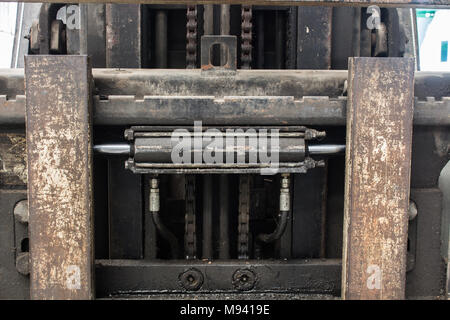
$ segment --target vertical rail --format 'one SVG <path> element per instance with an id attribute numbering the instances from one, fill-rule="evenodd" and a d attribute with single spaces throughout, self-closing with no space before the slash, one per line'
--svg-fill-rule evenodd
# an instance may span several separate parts
<path id="1" fill-rule="evenodd" d="M 219 259 L 230 259 L 229 234 L 229 200 L 230 202 L 229 193 L 229 175 L 223 174 L 219 176 L 220 182 L 219 190 L 220 194 L 219 196 L 220 202 L 220 227 L 219 250 Z"/>
<path id="2" fill-rule="evenodd" d="M 405 285 L 408 212 L 409 203 L 413 108 L 413 92 L 414 60 L 405 58 L 349 58 L 349 92 L 347 108 L 347 136 L 344 211 L 343 261 L 342 280 L 342 298 L 347 299 L 405 299 Z"/>
<path id="3" fill-rule="evenodd" d="M 355 57 L 359 57 L 360 55 L 360 49 L 361 25 L 361 8 L 357 7 L 353 8 L 354 12 L 353 21 L 352 42 L 352 48 L 353 56 Z"/>
<path id="4" fill-rule="evenodd" d="M 167 52 L 168 46 L 167 37 L 168 33 L 167 18 L 167 10 L 158 10 L 155 14 L 155 47 L 156 53 L 155 51 L 156 68 L 167 68 Z"/>
<path id="5" fill-rule="evenodd" d="M 138 4 L 106 4 L 106 61 L 107 67 L 112 68 L 124 67 L 133 68 L 141 68 L 141 59 L 142 45 L 141 38 L 141 6 Z"/>
<path id="6" fill-rule="evenodd" d="M 92 168 L 91 72 L 88 56 L 27 56 L 25 62 L 26 84 L 26 119 L 28 182 L 31 279 L 30 293 L 32 299 L 92 299 L 94 295 L 94 272 Z"/>
<path id="7" fill-rule="evenodd" d="M 220 6 L 220 34 L 223 35 L 229 35 L 230 33 L 230 5 L 223 4 L 221 5 Z M 227 48 L 221 46 L 220 53 L 220 63 L 221 65 L 225 65 L 227 61 Z"/>
<path id="8" fill-rule="evenodd" d="M 108 160 L 108 204 L 109 234 L 109 254 L 111 259 L 139 259 L 143 257 L 150 258 L 149 253 L 157 251 L 148 243 L 144 244 L 145 239 L 150 240 L 156 233 L 152 220 L 148 221 L 144 214 L 144 209 L 142 189 L 142 177 L 131 173 L 124 168 L 124 158 L 112 158 Z M 140 68 L 142 55 L 141 30 L 141 5 L 105 4 L 106 30 L 106 68 Z"/>
<path id="9" fill-rule="evenodd" d="M 298 7 L 298 27 L 297 50 L 297 68 L 302 69 L 330 69 L 331 65 L 331 44 L 332 12 L 333 8 L 329 7 L 307 7 Z"/>
<path id="10" fill-rule="evenodd" d="M 204 19 L 204 24 L 203 29 L 204 27 L 204 35 L 213 35 L 214 31 L 213 16 L 214 9 L 214 5 L 210 4 L 206 4 L 208 5 L 204 5 L 204 16 L 203 21 Z"/>
<path id="11" fill-rule="evenodd" d="M 257 22 L 256 20 L 257 28 L 257 68 L 259 69 L 263 69 L 264 67 L 264 47 L 265 49 L 264 38 L 265 33 L 264 30 L 264 11 L 260 11 L 257 15 Z"/>
<path id="12" fill-rule="evenodd" d="M 203 244 L 202 249 L 203 255 L 203 259 L 213 259 L 212 234 L 212 228 L 213 230 L 212 221 L 212 217 L 213 211 L 212 204 L 213 206 L 212 200 L 213 194 L 212 175 L 208 174 L 203 176 Z"/>
<path id="13" fill-rule="evenodd" d="M 286 33 L 285 32 L 286 20 L 285 11 L 276 10 L 275 13 L 275 69 L 283 69 L 285 62 L 285 50 L 286 46 L 285 41 L 285 37 Z"/>

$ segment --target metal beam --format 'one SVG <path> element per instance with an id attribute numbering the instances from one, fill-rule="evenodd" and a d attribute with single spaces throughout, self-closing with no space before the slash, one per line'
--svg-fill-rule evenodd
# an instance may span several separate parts
<path id="1" fill-rule="evenodd" d="M 58 56 L 27 56 L 25 60 L 27 101 L 26 102 L 26 123 L 28 183 L 31 281 L 31 299 L 92 299 L 94 295 L 93 267 L 94 261 L 92 171 L 92 161 L 91 88 L 91 72 L 88 56 Z"/>
<path id="2" fill-rule="evenodd" d="M 406 258 L 412 136 L 414 60 L 406 58 L 349 58 L 349 100 L 347 114 L 347 136 L 344 211 L 342 294 L 343 299 L 405 299 L 405 289 Z"/>
<path id="3" fill-rule="evenodd" d="M 199 70 L 127 70 L 95 69 L 94 74 L 95 86 L 98 91 L 93 101 L 94 123 L 100 125 L 192 125 L 193 120 L 202 119 L 205 125 L 334 125 L 345 126 L 347 97 L 342 96 L 348 71 L 292 70 L 270 71 L 254 70 L 238 71 L 235 77 L 202 77 Z M 414 90 L 416 97 L 414 112 L 414 125 L 450 126 L 450 73 L 416 72 Z M 0 125 L 23 125 L 25 120 L 25 98 L 23 90 L 23 70 L 0 70 Z"/>
<path id="4" fill-rule="evenodd" d="M 199 69 L 190 70 L 180 69 L 92 69 L 96 92 L 103 99 L 113 96 L 133 95 L 141 99 L 145 96 L 207 96 L 211 97 L 238 96 L 292 96 L 297 100 L 307 96 L 327 96 L 331 98 L 342 96 L 344 92 L 344 83 L 347 79 L 348 70 L 239 70 L 233 75 L 210 77 L 203 75 Z M 415 84 L 414 88 L 415 96 L 422 100 L 431 97 L 438 99 L 445 97 L 450 97 L 450 72 L 428 72 L 420 71 L 415 73 Z M 12 100 L 18 95 L 24 95 L 24 78 L 23 69 L 0 69 L 0 98 Z"/>
<path id="5" fill-rule="evenodd" d="M 377 5 L 383 7 L 408 7 L 431 8 L 443 8 L 450 7 L 450 2 L 447 0 L 368 0 L 253 0 L 198 0 L 80 0 L 79 3 L 130 3 L 153 4 L 207 4 L 238 4 L 257 5 L 278 6 L 282 5 L 289 6 L 312 5 L 346 6 L 362 6 Z M 67 0 L 26 0 L 23 2 L 41 2 L 64 3 L 72 3 Z M 16 1 L 6 0 L 6 2 L 18 2 Z"/>
<path id="6" fill-rule="evenodd" d="M 289 291 L 290 293 L 299 292 L 306 293 L 339 294 L 341 261 L 333 258 L 328 260 L 291 260 L 285 261 L 263 260 L 226 260 L 213 262 L 194 260 L 151 261 L 139 260 L 96 260 L 96 290 L 99 297 L 109 296 L 117 294 L 139 294 L 154 293 L 163 291 L 167 293 L 190 292 L 183 283 L 183 274 L 189 272 L 198 285 L 194 288 L 196 293 L 219 292 L 284 292 Z M 242 285 L 236 278 L 239 273 L 247 275 L 247 285 Z"/>

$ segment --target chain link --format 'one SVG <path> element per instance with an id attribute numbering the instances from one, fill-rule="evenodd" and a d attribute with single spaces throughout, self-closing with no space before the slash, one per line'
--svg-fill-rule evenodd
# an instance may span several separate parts
<path id="1" fill-rule="evenodd" d="M 241 22 L 242 20 L 241 27 L 241 69 L 250 69 L 252 61 L 252 6 L 246 5 L 242 5 L 241 16 Z"/>
<path id="2" fill-rule="evenodd" d="M 187 18 L 186 31 L 187 29 L 186 37 L 187 41 L 186 48 L 186 66 L 188 69 L 192 69 L 196 68 L 197 64 L 197 5 L 189 5 L 187 8 Z"/>
<path id="3" fill-rule="evenodd" d="M 239 205 L 238 228 L 238 259 L 249 259 L 249 225 L 250 203 L 250 175 L 246 174 L 239 176 Z"/>

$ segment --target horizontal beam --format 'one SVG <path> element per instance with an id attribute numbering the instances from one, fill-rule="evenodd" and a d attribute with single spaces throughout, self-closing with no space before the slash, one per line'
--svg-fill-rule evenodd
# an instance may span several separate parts
<path id="1" fill-rule="evenodd" d="M 327 96 L 333 98 L 342 96 L 348 75 L 347 70 L 238 70 L 234 76 L 206 76 L 198 69 L 93 69 L 95 88 L 93 95 L 98 95 L 105 99 L 112 95 L 133 95 L 141 99 L 145 96 L 210 96 L 214 97 L 235 96 L 291 96 L 298 100 L 305 96 Z M 450 72 L 428 72 L 420 71 L 415 73 L 415 96 L 421 99 L 432 97 L 439 99 L 450 95 Z M 0 95 L 6 95 L 8 99 L 14 99 L 18 95 L 24 95 L 23 69 L 0 69 Z"/>
<path id="2" fill-rule="evenodd" d="M 348 71 L 288 70 L 258 70 L 238 71 L 235 77 L 204 77 L 199 70 L 160 70 L 156 69 L 128 70 L 96 69 L 94 73 L 95 88 L 93 105 L 94 125 L 192 125 L 194 120 L 202 120 L 204 125 L 331 125 L 345 126 L 347 97 L 342 96 Z M 415 72 L 415 92 L 414 125 L 450 125 L 450 73 Z M 0 125 L 24 125 L 25 96 L 23 94 L 23 70 L 6 69 L 0 71 Z"/>
<path id="3" fill-rule="evenodd" d="M 248 0 L 79 0 L 78 3 L 126 3 L 130 4 L 134 3 L 149 4 L 240 4 L 257 5 L 278 6 L 283 5 L 290 6 L 311 5 L 344 6 L 362 6 L 377 5 L 381 7 L 409 7 L 432 8 L 443 8 L 450 7 L 450 4 L 448 0 L 252 0 L 254 1 Z M 64 3 L 72 3 L 67 0 L 26 0 L 23 2 L 41 2 Z M 5 0 L 8 2 L 16 2 L 18 1 Z"/>
<path id="4" fill-rule="evenodd" d="M 211 97 L 145 97 L 141 100 L 137 100 L 133 97 L 127 97 L 111 96 L 109 100 L 94 99 L 94 120 L 96 125 L 137 125 L 141 124 L 156 125 L 192 125 L 195 120 L 202 120 L 204 125 L 332 125 L 345 126 L 347 97 L 331 98 L 324 96 L 311 96 L 296 100 L 292 97 L 225 97 L 221 99 L 215 99 Z M 438 101 L 431 97 L 425 100 L 416 99 L 414 111 L 414 125 L 450 125 L 450 96 Z"/>
<path id="5" fill-rule="evenodd" d="M 216 102 L 214 98 L 194 97 L 147 97 L 141 100 L 136 100 L 134 96 L 110 96 L 110 100 L 101 100 L 96 96 L 93 104 L 95 125 L 116 125 L 120 126 L 139 125 L 179 125 L 192 126 L 194 121 L 202 120 L 204 125 L 303 125 L 344 126 L 346 122 L 346 109 L 347 99 L 344 97 L 333 99 L 326 97 L 305 97 L 300 100 L 295 100 L 291 97 L 279 97 L 278 103 L 273 99 L 241 99 L 241 106 L 235 101 L 230 103 Z M 414 125 L 450 126 L 450 97 L 444 97 L 441 101 L 431 98 L 424 100 L 415 99 L 414 116 Z M 25 96 L 17 96 L 16 100 L 6 100 L 4 96 L 0 96 L 0 125 L 24 125 Z M 286 100 L 284 105 L 281 101 Z"/>
<path id="6" fill-rule="evenodd" d="M 341 265 L 340 260 L 334 259 L 327 260 L 294 260 L 284 261 L 262 260 L 249 260 L 243 261 L 235 260 L 217 261 L 181 260 L 176 261 L 114 260 L 96 260 L 96 287 L 97 297 L 102 297 L 120 294 L 143 294 L 163 291 L 168 293 L 193 292 L 207 293 L 212 292 L 282 292 L 287 290 L 292 293 L 309 293 L 338 294 L 340 289 L 340 279 Z M 194 277 L 194 282 L 198 280 L 198 285 L 192 288 L 183 283 L 187 271 L 191 272 Z M 236 281 L 240 274 L 246 274 L 249 278 L 247 284 L 243 285 Z"/>

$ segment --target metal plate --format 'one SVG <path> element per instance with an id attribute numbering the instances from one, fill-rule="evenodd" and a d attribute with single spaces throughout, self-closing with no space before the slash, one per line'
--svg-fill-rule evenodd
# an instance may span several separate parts
<path id="1" fill-rule="evenodd" d="M 349 97 L 347 123 L 346 173 L 345 182 L 344 211 L 344 230 L 342 296 L 346 299 L 405 299 L 405 289 L 406 256 L 412 137 L 414 59 L 402 58 L 349 58 Z"/>
<path id="2" fill-rule="evenodd" d="M 31 299 L 93 299 L 93 252 L 92 145 L 91 106 L 90 102 L 91 86 L 91 74 L 88 56 L 27 56 L 25 62 L 27 102 L 27 147 L 29 219 L 31 266 Z"/>

